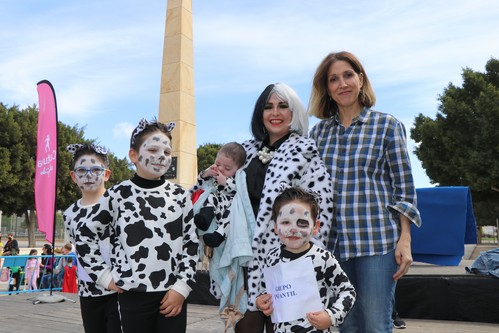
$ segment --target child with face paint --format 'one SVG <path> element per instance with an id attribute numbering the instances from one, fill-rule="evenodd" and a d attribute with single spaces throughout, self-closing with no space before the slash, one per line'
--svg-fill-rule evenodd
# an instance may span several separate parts
<path id="1" fill-rule="evenodd" d="M 198 257 L 198 240 L 195 230 L 192 205 L 188 192 L 179 185 L 167 181 L 164 176 L 171 163 L 171 132 L 176 124 L 172 123 L 166 125 L 155 120 L 149 121 L 142 119 L 131 135 L 129 157 L 136 168 L 136 173 L 132 179 L 124 181 L 110 188 L 103 196 L 103 207 L 94 219 L 93 229 L 95 233 L 109 232 L 112 247 L 109 267 L 100 256 L 95 244 L 88 249 L 88 256 L 100 264 L 102 269 L 93 271 L 90 275 L 101 286 L 111 286 L 115 280 L 116 286 L 125 291 L 117 296 L 123 333 L 162 332 L 185 332 L 187 323 L 187 304 L 185 300 L 194 286 L 194 279 Z"/>
<path id="2" fill-rule="evenodd" d="M 196 185 L 189 190 L 195 196 L 197 191 L 209 191 L 199 211 L 194 217 L 194 222 L 197 228 L 202 231 L 207 231 L 213 221 L 217 224 L 216 229 L 212 232 L 205 233 L 201 236 L 207 246 L 212 247 L 218 247 L 225 239 L 227 229 L 230 223 L 229 217 L 231 201 L 236 192 L 235 174 L 244 164 L 246 157 L 246 152 L 240 143 L 230 142 L 221 147 L 217 154 L 215 163 L 205 170 L 201 172 Z"/>
<path id="3" fill-rule="evenodd" d="M 95 262 L 93 262 L 85 255 L 88 251 L 88 239 L 98 244 L 99 252 L 109 257 L 110 249 L 108 235 L 89 232 L 93 218 L 100 207 L 99 201 L 105 192 L 105 182 L 109 180 L 111 173 L 106 149 L 97 145 L 87 143 L 83 144 L 71 144 L 65 149 L 73 154 L 70 174 L 71 178 L 81 191 L 81 198 L 64 211 L 63 215 L 65 230 L 71 242 L 76 247 L 79 264 L 74 263 L 78 272 L 78 293 L 80 297 L 80 306 L 83 324 L 85 332 L 114 333 L 121 332 L 121 326 L 118 312 L 116 286 L 108 288 L 103 287 L 95 283 L 89 276 L 86 270 L 101 269 L 100 265 L 95 266 Z"/>
<path id="4" fill-rule="evenodd" d="M 319 211 L 319 205 L 316 199 L 318 195 L 307 192 L 298 187 L 287 188 L 275 199 L 272 210 L 272 219 L 275 223 L 274 229 L 282 243 L 281 247 L 272 249 L 268 254 L 264 262 L 265 267 L 271 267 L 281 263 L 289 262 L 302 257 L 310 257 L 313 263 L 319 291 L 324 308 L 320 311 L 307 313 L 306 317 L 289 322 L 274 323 L 274 332 L 289 332 L 293 331 L 314 332 L 333 332 L 332 328 L 342 323 L 354 304 L 356 297 L 356 293 L 353 286 L 332 253 L 311 243 L 311 238 L 319 231 L 320 223 L 317 218 Z M 269 317 L 273 311 L 272 295 L 264 292 L 256 300 L 256 307 Z M 261 290 L 265 292 L 265 283 L 262 281 Z"/>

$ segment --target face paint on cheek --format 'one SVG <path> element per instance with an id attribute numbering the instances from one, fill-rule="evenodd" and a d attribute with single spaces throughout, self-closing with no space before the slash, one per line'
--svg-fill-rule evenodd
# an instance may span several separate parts
<path id="1" fill-rule="evenodd" d="M 139 152 L 138 161 L 137 166 L 142 170 L 140 171 L 149 177 L 159 177 L 165 174 L 168 169 L 171 162 L 171 155 L 170 157 L 171 146 L 170 141 L 166 135 L 162 133 L 160 134 L 155 133 L 154 135 L 146 139 Z"/>
<path id="2" fill-rule="evenodd" d="M 104 181 L 104 173 L 103 173 L 99 176 L 95 176 L 95 185 L 96 187 L 100 187 Z"/>
<path id="3" fill-rule="evenodd" d="M 104 177 L 105 173 L 104 172 L 99 176 L 92 176 L 89 174 L 85 175 L 87 176 L 81 176 L 83 177 L 76 176 L 76 182 L 79 188 L 83 191 L 87 191 L 94 190 L 98 188 L 102 185 L 104 181 Z"/>
<path id="4" fill-rule="evenodd" d="M 172 161 L 172 157 L 171 156 L 167 156 L 165 159 L 165 160 L 164 164 L 166 165 L 166 169 L 168 170 L 170 166 Z"/>
<path id="5" fill-rule="evenodd" d="M 297 229 L 294 225 L 290 225 L 286 226 L 278 227 L 278 233 L 279 237 L 290 240 L 301 242 L 302 244 L 307 242 L 308 241 L 308 237 L 310 234 L 309 232 Z"/>
<path id="6" fill-rule="evenodd" d="M 297 202 L 292 202 L 283 206 L 278 214 L 277 223 L 277 232 L 279 237 L 286 246 L 293 249 L 299 248 L 308 243 L 312 235 L 313 229 L 313 221 L 307 205 Z"/>

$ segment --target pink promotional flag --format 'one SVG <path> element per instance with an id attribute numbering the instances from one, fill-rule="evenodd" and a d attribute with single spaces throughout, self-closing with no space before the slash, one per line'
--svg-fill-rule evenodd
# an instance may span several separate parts
<path id="1" fill-rule="evenodd" d="M 58 146 L 57 127 L 57 109 L 54 89 L 49 81 L 44 80 L 37 83 L 37 88 L 39 99 L 39 107 L 37 137 L 37 146 L 35 180 L 34 188 L 35 194 L 35 203 L 39 230 L 44 233 L 47 241 L 52 244 L 54 239 L 54 231 L 56 204 L 56 186 Z"/>

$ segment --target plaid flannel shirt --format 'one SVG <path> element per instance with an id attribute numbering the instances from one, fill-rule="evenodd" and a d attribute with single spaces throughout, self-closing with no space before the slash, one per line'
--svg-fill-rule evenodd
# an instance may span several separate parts
<path id="1" fill-rule="evenodd" d="M 349 127 L 345 128 L 336 116 L 322 121 L 312 128 L 310 135 L 316 142 L 320 153 L 332 178 L 335 202 L 335 219 L 331 231 L 329 245 L 331 249 L 337 243 L 341 261 L 357 257 L 385 254 L 394 249 L 400 233 L 400 222 L 399 213 L 404 215 L 413 223 L 420 227 L 421 221 L 416 205 L 416 195 L 406 143 L 405 129 L 402 123 L 390 115 L 365 108 Z"/>

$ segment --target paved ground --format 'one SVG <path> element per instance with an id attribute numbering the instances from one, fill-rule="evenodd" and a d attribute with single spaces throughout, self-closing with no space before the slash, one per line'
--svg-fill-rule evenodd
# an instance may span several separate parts
<path id="1" fill-rule="evenodd" d="M 40 293 L 34 294 L 0 295 L 0 333 L 14 332 L 19 333 L 27 332 L 76 333 L 83 332 L 80 314 L 78 297 L 73 294 L 65 294 L 54 292 L 52 296 L 65 296 L 68 300 L 62 302 L 33 304 L 33 299 L 44 295 Z M 487 323 L 440 321 L 433 320 L 406 319 L 407 328 L 399 331 L 405 333 L 499 333 L 499 325 Z M 218 315 L 218 307 L 206 305 L 188 304 L 188 320 L 187 333 L 205 333 L 224 332 L 224 325 Z M 471 258 L 460 266 L 448 267 L 420 264 L 416 264 L 411 267 L 409 274 L 462 274 L 463 265 L 471 264 Z M 480 251 L 485 251 L 496 246 L 478 246 L 472 258 L 478 255 Z M 6 283 L 0 283 L 0 290 L 6 290 Z M 39 240 L 36 247 L 41 247 L 44 242 Z M 22 254 L 30 249 L 22 249 Z M 234 332 L 230 328 L 227 332 Z"/>
<path id="2" fill-rule="evenodd" d="M 55 303 L 42 303 L 33 305 L 34 295 L 21 294 L 0 296 L 0 311 L 1 315 L 0 328 L 0 333 L 8 333 L 12 332 L 21 333 L 43 332 L 58 333 L 83 333 L 79 307 L 79 300 L 75 295 L 58 293 L 54 292 L 52 296 L 55 299 L 61 295 L 77 302 L 66 301 Z M 423 320 L 407 319 L 407 329 L 399 331 L 405 333 L 488 333 L 499 332 L 499 325 L 484 323 L 456 322 L 448 321 Z M 224 332 L 224 325 L 218 317 L 218 308 L 214 306 L 188 304 L 188 318 L 187 333 L 219 333 Z M 227 332 L 234 332 L 230 328 Z"/>

